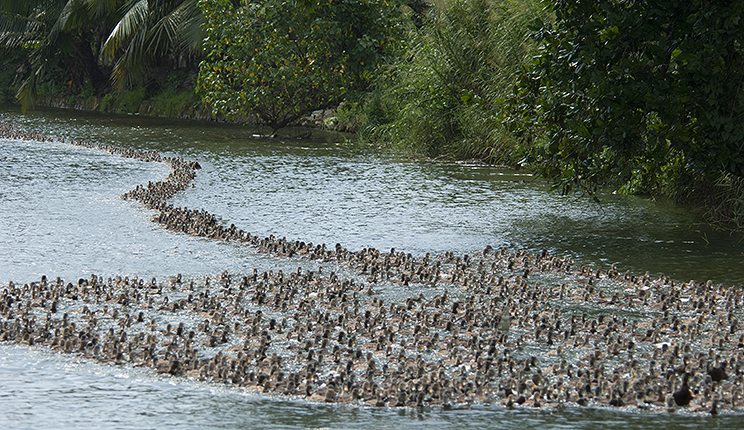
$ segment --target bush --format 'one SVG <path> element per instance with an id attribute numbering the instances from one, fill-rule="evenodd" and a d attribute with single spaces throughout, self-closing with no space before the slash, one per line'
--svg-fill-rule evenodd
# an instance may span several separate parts
<path id="1" fill-rule="evenodd" d="M 110 92 L 105 95 L 102 99 L 99 106 L 99 110 L 103 112 L 114 111 L 116 108 L 117 96 L 117 92 Z"/>
<path id="2" fill-rule="evenodd" d="M 740 90 L 744 79 L 744 28 L 741 24 L 744 4 L 719 0 L 683 2 L 664 0 L 633 2 L 599 0 L 590 2 L 557 1 L 552 4 L 557 19 L 554 25 L 545 25 L 538 34 L 541 45 L 533 67 L 520 84 L 520 106 L 515 110 L 522 116 L 523 130 L 533 130 L 537 124 L 544 133 L 541 141 L 533 140 L 526 154 L 532 164 L 566 192 L 576 188 L 592 192 L 599 186 L 616 186 L 620 191 L 670 197 L 679 202 L 705 205 L 718 215 L 727 212 L 732 216 L 741 193 L 737 189 L 744 175 L 744 128 L 739 127 L 744 114 L 744 99 Z"/>
<path id="3" fill-rule="evenodd" d="M 315 110 L 338 106 L 350 91 L 364 91 L 386 57 L 398 44 L 403 26 L 407 21 L 401 13 L 399 0 L 327 0 L 312 2 L 297 0 L 269 0 L 260 4 L 248 1 L 206 0 L 200 2 L 206 21 L 205 58 L 200 67 L 198 88 L 205 104 L 209 105 L 215 115 L 231 117 L 253 117 L 276 131 Z"/>
<path id="4" fill-rule="evenodd" d="M 121 97 L 118 110 L 123 113 L 137 113 L 139 110 L 142 103 L 145 98 L 146 88 L 139 88 L 134 90 L 125 92 L 121 95 Z"/>
<path id="5" fill-rule="evenodd" d="M 95 88 L 94 88 L 90 79 L 86 77 L 84 80 L 82 88 L 81 87 L 80 97 L 86 99 L 94 96 L 95 94 Z"/>
<path id="6" fill-rule="evenodd" d="M 198 107 L 200 103 L 200 99 L 193 90 L 189 91 L 184 91 L 178 92 L 169 90 L 160 93 L 153 97 L 151 107 L 150 114 L 168 117 L 174 117 L 181 116 L 193 110 Z"/>
<path id="7" fill-rule="evenodd" d="M 713 198 L 709 205 L 708 218 L 715 223 L 724 224 L 732 224 L 740 229 L 744 228 L 744 179 L 740 177 L 729 174 L 724 174 L 716 181 L 715 186 L 718 188 L 712 193 Z"/>
<path id="8" fill-rule="evenodd" d="M 380 83 L 384 100 L 371 99 L 369 108 L 376 118 L 393 119 L 368 123 L 368 138 L 405 152 L 433 158 L 479 159 L 490 162 L 502 162 L 509 159 L 515 142 L 500 121 L 504 107 L 501 101 L 511 92 L 517 77 L 527 62 L 533 45 L 529 38 L 528 24 L 545 14 L 537 0 L 522 1 L 452 0 L 431 11 L 422 28 L 411 30 L 409 37 L 411 50 L 398 60 Z M 378 109 L 387 109 L 386 114 L 380 113 Z"/>

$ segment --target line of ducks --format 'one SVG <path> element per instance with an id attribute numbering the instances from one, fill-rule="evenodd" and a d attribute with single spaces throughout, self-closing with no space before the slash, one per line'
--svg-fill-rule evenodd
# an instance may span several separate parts
<path id="1" fill-rule="evenodd" d="M 15 124 L 0 121 L 0 138 L 25 140 L 43 142 L 50 142 L 54 140 L 39 132 L 23 130 L 14 125 Z"/>
<path id="2" fill-rule="evenodd" d="M 156 153 L 74 142 L 145 161 L 169 162 L 174 172 L 166 179 L 124 194 L 160 212 L 153 219 L 168 228 L 190 234 L 245 243 L 276 256 L 312 259 L 352 273 L 346 280 L 331 272 L 304 270 L 222 275 L 201 282 L 176 276 L 166 282 L 123 277 L 79 279 L 76 283 L 44 278 L 21 286 L 10 282 L 0 297 L 0 340 L 47 347 L 105 362 L 151 367 L 162 373 L 233 384 L 247 389 L 330 402 L 349 402 L 379 406 L 453 406 L 500 403 L 506 407 L 553 407 L 565 404 L 623 406 L 674 411 L 679 407 L 715 414 L 722 410 L 738 410 L 744 397 L 744 329 L 740 326 L 742 289 L 692 281 L 678 285 L 668 278 L 620 274 L 615 266 L 604 272 L 541 252 L 496 250 L 488 247 L 471 255 L 414 256 L 400 252 L 369 249 L 352 252 L 338 244 L 333 248 L 271 237 L 258 238 L 233 226 L 225 229 L 210 213 L 168 206 L 166 199 L 189 186 L 199 163 L 163 157 Z"/>

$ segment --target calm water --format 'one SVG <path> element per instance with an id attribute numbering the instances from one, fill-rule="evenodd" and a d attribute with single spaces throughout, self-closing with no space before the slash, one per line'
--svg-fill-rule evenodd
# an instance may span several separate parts
<path id="1" fill-rule="evenodd" d="M 55 136 L 149 150 L 198 160 L 202 166 L 192 187 L 172 200 L 176 206 L 204 209 L 251 233 L 333 245 L 338 242 L 352 250 L 371 247 L 387 250 L 391 247 L 418 255 L 448 251 L 465 253 L 487 246 L 545 248 L 558 255 L 568 254 L 585 263 L 603 267 L 616 262 L 620 271 L 664 273 L 680 280 L 709 279 L 729 285 L 744 283 L 744 244 L 739 237 L 715 232 L 698 224 L 700 214 L 634 197 L 606 195 L 599 206 L 576 197 L 562 197 L 524 175 L 481 166 L 397 161 L 368 150 L 350 149 L 338 144 L 342 137 L 331 134 L 315 140 L 264 140 L 250 137 L 254 131 L 239 126 L 42 109 L 22 118 L 13 107 L 0 110 L 0 117 Z M 579 409 L 551 412 L 508 411 L 498 408 L 451 411 L 380 410 L 325 405 L 244 394 L 241 390 L 178 379 L 157 377 L 149 371 L 99 365 L 27 347 L 0 344 L 0 423 L 1 428 L 79 427 L 130 428 L 260 428 L 273 427 L 386 428 L 447 427 L 511 428 L 518 426 L 553 428 L 735 427 L 740 417 L 705 417 Z M 179 273 L 197 279 L 227 271 L 235 273 L 314 266 L 306 261 L 271 258 L 244 247 L 173 233 L 150 221 L 154 213 L 118 196 L 140 184 L 158 180 L 170 173 L 164 164 L 138 162 L 67 144 L 0 140 L 0 283 L 37 281 L 43 274 L 68 280 L 95 275 L 134 275 L 164 279 Z"/>

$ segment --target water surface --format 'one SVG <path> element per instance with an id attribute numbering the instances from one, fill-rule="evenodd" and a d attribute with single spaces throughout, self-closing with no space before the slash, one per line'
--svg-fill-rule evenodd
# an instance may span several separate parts
<path id="1" fill-rule="evenodd" d="M 663 273 L 681 280 L 698 279 L 733 284 L 744 284 L 744 243 L 741 235 L 716 231 L 702 224 L 701 212 L 636 197 L 604 194 L 599 205 L 579 196 L 561 196 L 522 172 L 509 172 L 486 166 L 393 160 L 371 150 L 348 149 L 337 143 L 344 138 L 336 133 L 310 140 L 253 138 L 253 129 L 236 125 L 59 110 L 39 110 L 24 118 L 8 107 L 2 117 L 62 138 L 110 143 L 131 148 L 151 150 L 198 160 L 204 169 L 199 171 L 193 187 L 171 200 L 174 205 L 204 209 L 249 232 L 263 236 L 274 235 L 313 243 L 342 244 L 352 251 L 371 246 L 388 251 L 391 247 L 418 255 L 448 251 L 469 252 L 490 244 L 495 247 L 546 249 L 557 255 L 567 254 L 585 263 L 606 266 L 616 262 L 621 271 Z M 6 216 L 16 220 L 10 230 L 27 228 L 28 219 L 50 219 L 44 211 L 50 195 L 60 197 L 89 182 L 93 175 L 96 193 L 87 201 L 115 203 L 112 212 L 121 213 L 117 206 L 127 208 L 120 222 L 109 219 L 102 222 L 105 227 L 128 224 L 127 229 L 159 230 L 145 221 L 152 215 L 130 202 L 115 202 L 119 195 L 138 183 L 162 178 L 167 172 L 166 166 L 120 159 L 101 152 L 64 145 L 22 144 L 24 155 L 1 155 L 5 169 L 34 172 L 41 181 L 76 184 L 60 191 L 50 187 L 31 196 L 29 189 L 43 189 L 32 184 L 25 187 L 26 198 L 36 200 L 37 214 L 10 211 Z M 169 231 L 132 241 L 155 248 L 147 255 L 163 257 L 161 274 L 173 274 L 193 265 L 177 262 L 187 253 L 196 253 L 215 262 L 214 266 L 195 265 L 195 274 L 230 269 L 233 258 L 220 259 L 213 254 L 224 252 L 219 245 L 200 242 L 199 247 L 179 246 L 192 240 L 187 237 L 171 238 Z M 71 196 L 66 206 L 55 201 L 56 209 L 77 216 L 82 198 Z M 114 259 L 122 268 L 105 265 L 81 269 L 96 272 L 130 272 L 123 259 Z M 7 280 L 10 269 L 0 267 L 0 281 Z M 15 230 L 6 240 L 21 243 Z M 154 244 L 173 241 L 165 250 Z M 2 189 L 16 189 L 14 181 Z M 65 157 L 77 158 L 77 162 L 66 162 Z M 80 242 L 71 236 L 66 243 Z M 52 253 L 49 260 L 62 259 Z M 147 264 L 138 266 L 150 272 Z"/>
<path id="2" fill-rule="evenodd" d="M 252 138 L 254 130 L 234 125 L 41 109 L 23 117 L 13 107 L 2 110 L 1 118 L 59 138 L 101 142 L 198 160 L 202 167 L 192 187 L 171 200 L 174 205 L 205 210 L 253 234 L 329 244 L 341 243 L 352 251 L 368 247 L 419 254 L 449 252 L 468 253 L 486 246 L 543 249 L 603 268 L 615 262 L 621 271 L 663 273 L 680 280 L 709 279 L 729 285 L 744 283 L 744 246 L 739 236 L 711 230 L 700 223 L 701 213 L 632 196 L 602 195 L 601 206 L 575 196 L 561 196 L 522 172 L 510 172 L 485 166 L 395 160 L 370 150 L 344 146 L 340 135 L 331 134 L 312 140 Z M 497 406 L 458 410 L 381 409 L 323 405 L 290 399 L 245 394 L 240 389 L 158 376 L 147 370 L 96 364 L 26 346 L 0 344 L 0 394 L 6 414 L 0 414 L 2 428 L 286 428 L 290 427 L 327 428 L 513 428 L 517 426 L 548 428 L 610 428 L 737 427 L 740 417 L 712 417 L 619 410 L 572 408 L 559 411 L 510 411 Z M 135 275 L 165 279 L 179 273 L 196 280 L 226 271 L 234 273 L 318 266 L 309 261 L 273 258 L 247 247 L 174 233 L 150 221 L 154 212 L 119 196 L 139 184 L 160 180 L 170 172 L 166 164 L 137 162 L 101 151 L 64 144 L 0 139 L 0 284 L 32 282 L 44 275 L 71 280 L 92 275 Z"/>

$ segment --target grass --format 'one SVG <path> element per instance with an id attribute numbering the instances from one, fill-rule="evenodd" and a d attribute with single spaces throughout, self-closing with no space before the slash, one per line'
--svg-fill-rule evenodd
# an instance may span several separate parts
<path id="1" fill-rule="evenodd" d="M 411 156 L 452 159 L 476 159 L 492 163 L 509 163 L 516 142 L 500 121 L 504 108 L 503 100 L 509 96 L 517 77 L 530 58 L 532 47 L 528 26 L 536 19 L 545 19 L 545 13 L 539 1 L 479 0 L 451 0 L 442 2 L 432 9 L 422 29 L 411 29 L 409 35 L 410 49 L 403 54 L 384 76 L 378 93 L 369 100 L 368 113 L 377 112 L 366 118 L 364 137 Z"/>

